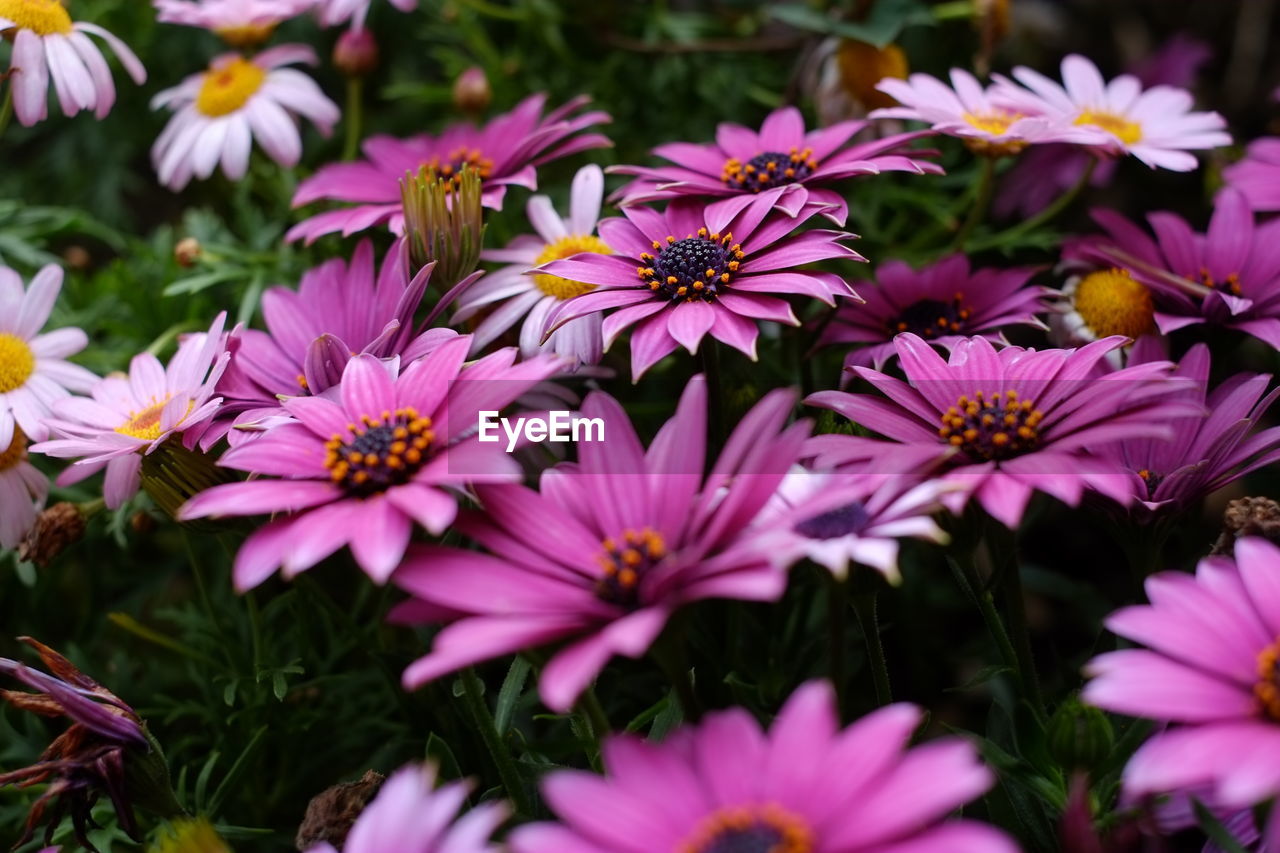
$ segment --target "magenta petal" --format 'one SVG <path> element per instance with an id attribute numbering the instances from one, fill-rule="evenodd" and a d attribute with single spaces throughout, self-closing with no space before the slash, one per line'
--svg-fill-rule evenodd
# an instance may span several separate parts
<path id="1" fill-rule="evenodd" d="M 401 561 L 408 546 L 412 530 L 409 518 L 384 496 L 376 496 L 357 503 L 355 511 L 348 523 L 356 528 L 358 532 L 351 536 L 349 545 L 358 563 L 377 584 L 385 584 Z"/>
<path id="2" fill-rule="evenodd" d="M 695 354 L 703 337 L 715 324 L 716 308 L 701 299 L 677 304 L 675 308 L 667 314 L 667 330 L 671 337 L 691 354 Z"/>
<path id="3" fill-rule="evenodd" d="M 360 354 L 350 360 L 344 372 L 340 388 L 344 408 L 350 418 L 358 420 L 363 414 L 377 420 L 383 411 L 392 412 L 397 408 L 394 382 L 380 359 L 370 355 Z"/>

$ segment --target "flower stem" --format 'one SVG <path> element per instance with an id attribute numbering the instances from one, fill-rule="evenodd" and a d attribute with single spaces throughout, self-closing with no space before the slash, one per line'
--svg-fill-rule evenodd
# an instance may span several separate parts
<path id="1" fill-rule="evenodd" d="M 1044 704 L 1036 671 L 1026 613 L 1025 600 L 1020 571 L 1016 556 L 1016 537 L 1014 532 L 998 522 L 990 521 L 988 528 L 988 542 L 996 568 L 996 573 L 1001 587 L 1004 607 L 1017 661 L 1025 697 L 1038 715 L 1044 712 Z"/>
<path id="2" fill-rule="evenodd" d="M 991 157 L 982 157 L 975 198 L 967 216 L 952 242 L 951 247 L 952 252 L 962 250 L 976 226 L 984 219 L 991 200 L 994 183 L 996 158 Z"/>
<path id="3" fill-rule="evenodd" d="M 887 664 L 878 623 L 876 592 L 859 593 L 853 597 L 853 607 L 866 642 L 869 664 L 874 684 L 877 706 L 887 706 L 892 700 L 892 695 Z"/>
<path id="4" fill-rule="evenodd" d="M 1039 227 L 1053 220 L 1070 205 L 1089 183 L 1099 161 L 1095 158 L 1090 160 L 1084 171 L 1076 182 L 1049 205 L 1037 214 L 1005 230 L 973 243 L 968 249 L 975 251 L 999 246 Z"/>
<path id="5" fill-rule="evenodd" d="M 493 717 L 483 695 L 484 687 L 473 667 L 467 667 L 460 673 L 463 689 L 463 699 L 488 750 L 508 795 L 514 803 L 517 813 L 527 816 L 533 815 L 531 806 L 514 758 L 505 741 L 497 730 Z"/>
<path id="6" fill-rule="evenodd" d="M 650 655 L 672 684 L 681 706 L 686 721 L 695 722 L 701 717 L 702 707 L 695 690 L 692 671 L 689 665 L 685 645 L 685 628 L 682 616 L 677 615 L 666 631 L 651 648 Z"/>
<path id="7" fill-rule="evenodd" d="M 830 578 L 827 600 L 828 610 L 828 671 L 836 696 L 838 710 L 843 710 L 846 691 L 846 669 L 845 654 L 847 611 L 849 604 L 848 580 L 832 576 L 824 571 Z M 859 619 L 861 624 L 861 613 Z"/>
<path id="8" fill-rule="evenodd" d="M 347 86 L 345 133 L 342 160 L 347 161 L 354 160 L 357 154 L 361 138 L 363 119 L 363 93 L 364 81 L 362 76 L 355 75 L 348 78 Z"/>
<path id="9" fill-rule="evenodd" d="M 1020 687 L 1023 680 L 1019 658 L 995 604 L 993 595 L 984 580 L 979 574 L 973 554 L 970 553 L 959 558 L 949 558 L 957 578 L 970 594 L 977 605 L 989 632 L 996 644 L 1002 661 L 1014 673 Z"/>
<path id="10" fill-rule="evenodd" d="M 11 81 L 6 88 L 3 101 L 0 105 L 0 135 L 2 135 L 7 128 L 13 115 L 14 110 L 13 99 L 13 85 Z"/>

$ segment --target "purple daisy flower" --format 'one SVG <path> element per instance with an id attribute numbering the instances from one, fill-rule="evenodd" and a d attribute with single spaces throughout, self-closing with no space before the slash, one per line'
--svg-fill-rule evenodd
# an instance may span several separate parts
<path id="1" fill-rule="evenodd" d="M 1242 193 L 1251 208 L 1259 212 L 1271 212 L 1280 211 L 1280 138 L 1264 137 L 1249 144 L 1243 159 L 1223 169 L 1222 176 L 1227 186 Z"/>
<path id="2" fill-rule="evenodd" d="M 261 428 L 286 416 L 279 398 L 320 394 L 337 384 L 347 363 L 354 354 L 365 353 L 384 359 L 397 354 L 407 365 L 456 335 L 451 329 L 414 330 L 414 317 L 421 304 L 432 270 L 429 265 L 410 278 L 402 244 L 390 248 L 375 279 L 372 242 L 363 240 L 348 265 L 341 258 L 331 260 L 304 274 L 296 291 L 285 287 L 271 287 L 262 296 L 262 312 L 267 331 L 242 329 L 233 345 L 233 358 L 217 387 L 225 402 L 216 425 L 201 440 L 206 449 L 225 434 L 235 444 L 249 428 Z"/>
<path id="3" fill-rule="evenodd" d="M 784 426 L 795 397 L 789 391 L 773 391 L 742 419 L 708 477 L 704 477 L 707 407 L 705 382 L 699 375 L 684 389 L 675 415 L 645 451 L 620 404 L 598 392 L 583 401 L 584 416 L 603 419 L 606 441 L 579 443 L 580 462 L 544 472 L 540 492 L 517 485 L 476 488 L 484 512 L 461 517 L 457 528 L 489 550 L 489 554 L 435 546 L 416 548 L 392 580 L 415 597 L 394 614 L 399 621 L 418 621 L 424 611 L 452 613 L 452 623 L 437 635 L 433 651 L 406 669 L 402 680 L 409 690 L 475 662 L 550 643 L 570 641 L 543 669 L 539 689 L 546 706 L 565 712 L 613 656 L 642 657 L 678 607 L 703 598 L 775 601 L 784 591 L 787 576 L 752 549 L 741 547 L 743 529 L 758 515 L 797 456 L 810 427 L 805 423 Z"/>
<path id="4" fill-rule="evenodd" d="M 956 253 L 918 271 L 901 261 L 889 261 L 876 268 L 876 281 L 865 280 L 851 283 L 865 300 L 865 305 L 842 305 L 821 336 L 818 345 L 857 344 L 845 360 L 846 367 L 871 365 L 879 370 L 894 354 L 893 338 L 898 334 L 908 331 L 938 345 L 951 346 L 962 337 L 981 334 L 999 342 L 1005 342 L 1001 329 L 1012 324 L 1045 328 L 1034 314 L 1043 310 L 1049 289 L 1026 284 L 1037 269 L 1028 267 L 1006 269 L 986 268 L 972 270 L 967 256 Z"/>
<path id="5" fill-rule="evenodd" d="M 438 536 L 455 520 L 456 498 L 449 490 L 472 483 L 520 480 L 520 467 L 509 454 L 479 443 L 475 430 L 480 410 L 500 410 L 559 367 L 551 356 L 514 365 L 516 351 L 509 348 L 463 367 L 471 339 L 460 335 L 401 370 L 397 357 L 384 362 L 369 354 L 359 354 L 348 361 L 340 383 L 323 396 L 284 399 L 282 406 L 294 419 L 226 452 L 218 464 L 260 476 L 253 480 L 216 486 L 193 497 L 180 511 L 180 519 L 288 513 L 256 530 L 241 546 L 233 568 L 237 590 L 251 590 L 282 566 L 286 578 L 296 576 L 346 545 L 368 576 L 383 584 L 401 561 L 416 522 Z"/>
<path id="6" fill-rule="evenodd" d="M 784 295 L 801 294 L 834 305 L 837 296 L 857 296 L 839 275 L 793 268 L 832 258 L 866 260 L 842 243 L 855 235 L 831 230 L 811 230 L 786 238 L 815 211 L 801 211 L 794 217 L 773 210 L 772 198 L 753 195 L 749 204 L 730 217 L 721 202 L 710 206 L 693 199 L 676 199 L 661 213 L 644 206 L 626 206 L 623 218 L 604 219 L 599 226 L 600 235 L 613 254 L 583 254 L 545 264 L 535 271 L 599 287 L 564 303 L 547 319 L 550 332 L 573 320 L 613 308 L 620 309 L 604 319 L 602 327 L 606 351 L 626 327 L 636 325 L 631 341 L 632 375 L 636 382 L 652 365 L 682 345 L 693 355 L 707 333 L 756 360 L 757 319 L 800 325 Z"/>
<path id="7" fill-rule="evenodd" d="M 1280 220 L 1257 225 L 1243 193 L 1227 187 L 1218 194 L 1207 233 L 1195 233 L 1185 220 L 1169 212 L 1150 213 L 1147 218 L 1155 235 L 1154 241 L 1143 229 L 1111 210 L 1095 210 L 1092 216 L 1108 235 L 1087 237 L 1066 248 L 1063 255 L 1124 269 L 1152 289 L 1156 302 L 1155 320 L 1160 331 L 1166 334 L 1187 326 L 1204 323 L 1238 329 L 1280 349 Z"/>
<path id="8" fill-rule="evenodd" d="M 595 289 L 594 285 L 586 284 L 543 273 L 531 274 L 532 269 L 555 259 L 571 257 L 584 252 L 609 253 L 609 247 L 595 234 L 603 197 L 604 175 L 599 166 L 589 164 L 578 171 L 572 183 L 569 217 L 560 218 L 546 196 L 533 196 L 527 206 L 527 217 L 538 234 L 518 236 L 503 249 L 481 252 L 484 260 L 509 262 L 509 266 L 488 274 L 459 298 L 457 311 L 451 321 L 455 324 L 466 321 L 486 309 L 492 309 L 473 330 L 473 356 L 524 317 L 520 335 L 520 351 L 525 358 L 549 350 L 571 361 L 589 365 L 599 362 L 602 352 L 601 317 L 593 315 L 573 320 L 553 332 L 544 344 L 540 342 L 547 317 L 562 302 Z"/>
<path id="9" fill-rule="evenodd" d="M 1272 378 L 1268 375 L 1237 374 L 1209 391 L 1210 356 L 1208 346 L 1198 343 L 1181 359 L 1174 374 L 1195 383 L 1182 393 L 1204 410 L 1204 415 L 1181 422 L 1172 441 L 1155 440 L 1148 436 L 1134 436 L 1100 449 L 1099 454 L 1116 462 L 1129 472 L 1132 498 L 1150 510 L 1185 509 L 1195 501 L 1280 458 L 1280 426 L 1255 432 L 1259 421 L 1280 394 L 1280 389 L 1266 392 Z M 1163 348 L 1156 339 L 1141 338 L 1128 359 L 1130 365 L 1165 359 Z"/>
<path id="10" fill-rule="evenodd" d="M 764 851 L 794 853 L 1015 853 L 1017 846 L 999 830 L 974 821 L 949 819 L 951 813 L 993 786 L 995 776 L 980 762 L 973 745 L 953 737 L 912 748 L 908 742 L 924 716 L 919 708 L 908 704 L 889 705 L 841 730 L 834 692 L 827 682 L 809 682 L 794 692 L 766 733 L 745 709 L 736 708 L 709 715 L 701 724 L 682 728 L 660 745 L 627 735 L 610 737 L 603 748 L 604 778 L 584 771 L 555 771 L 542 782 L 543 795 L 562 823 L 537 823 L 518 828 L 510 838 L 514 853 L 612 853 Z"/>
<path id="11" fill-rule="evenodd" d="M 53 417 L 45 420 L 54 438 L 31 446 L 31 451 L 57 458 L 78 460 L 57 479 L 59 486 L 78 482 L 105 468 L 104 496 L 107 508 L 117 509 L 139 491 L 142 456 L 151 454 L 172 437 L 178 437 L 187 449 L 193 448 L 218 410 L 222 398 L 214 396 L 215 388 L 230 359 L 223 330 L 225 312 L 217 317 L 207 333 L 186 336 L 166 368 L 152 353 L 141 353 L 132 359 L 128 376 L 110 375 L 94 384 L 89 398 L 71 397 L 56 402 Z"/>
<path id="12" fill-rule="evenodd" d="M 360 814 L 342 846 L 342 853 L 497 853 L 498 847 L 489 841 L 496 828 L 507 818 L 508 808 L 500 803 L 483 804 L 458 817 L 458 812 L 465 804 L 472 786 L 463 780 L 435 787 L 436 773 L 435 767 L 410 765 L 398 770 L 383 783 L 376 796 Z M 337 853 L 336 848 L 327 842 L 309 848 L 308 853 Z"/>
<path id="13" fill-rule="evenodd" d="M 1280 793 L 1280 642 L 1280 585 L 1280 549 L 1264 539 L 1242 538 L 1235 543 L 1235 561 L 1213 556 L 1200 561 L 1194 576 L 1179 572 L 1164 572 L 1145 581 L 1150 604 L 1127 607 L 1112 614 L 1105 623 L 1110 631 L 1148 648 L 1130 648 L 1100 655 L 1086 666 L 1093 678 L 1086 686 L 1082 697 L 1091 704 L 1116 712 L 1171 724 L 1148 740 L 1129 761 L 1123 776 L 1126 795 L 1134 798 L 1173 792 L 1204 794 L 1214 807 L 1229 810 L 1249 808 Z M 1277 819 L 1271 819 L 1271 832 L 1276 835 Z"/>
<path id="14" fill-rule="evenodd" d="M 22 837 L 14 844 L 15 849 L 31 839 L 38 824 L 47 816 L 50 822 L 43 840 L 48 844 L 62 815 L 70 812 L 76 838 L 86 850 L 94 850 L 85 833 L 92 824 L 91 808 L 103 792 L 111 799 L 121 828 L 133 839 L 142 841 L 126 786 L 126 760 L 151 750 L 139 715 L 116 695 L 81 672 L 64 656 L 30 637 L 17 638 L 35 650 L 51 674 L 29 668 L 20 662 L 0 657 L 0 672 L 19 681 L 36 692 L 0 690 L 0 697 L 15 708 L 44 717 L 66 717 L 72 724 L 49 744 L 34 765 L 0 774 L 0 786 L 45 784 L 45 788 L 30 809 Z"/>
<path id="15" fill-rule="evenodd" d="M 740 125 L 724 122 L 717 127 L 716 143 L 705 145 L 677 142 L 660 145 L 651 153 L 674 164 L 660 167 L 614 166 L 609 171 L 637 177 L 613 195 L 625 205 L 691 196 L 705 199 L 725 197 L 723 216 L 733 216 L 750 203 L 755 194 L 771 193 L 777 206 L 794 216 L 804 207 L 814 207 L 838 225 L 843 225 L 847 216 L 846 198 L 828 186 L 849 177 L 892 171 L 941 174 L 943 170 L 934 163 L 910 157 L 929 153 L 906 150 L 906 144 L 929 133 L 923 132 L 899 134 L 846 147 L 852 138 L 871 124 L 866 121 L 848 121 L 807 132 L 800 111 L 791 105 L 771 112 L 758 132 Z"/>
<path id="16" fill-rule="evenodd" d="M 573 115 L 590 100 L 582 96 L 543 116 L 546 95 L 538 94 L 525 99 L 513 111 L 499 116 L 481 128 L 462 124 L 451 127 L 438 136 L 424 135 L 403 139 L 386 136 L 372 136 L 363 142 L 364 161 L 326 165 L 300 184 L 292 202 L 295 208 L 324 199 L 356 205 L 318 214 L 294 226 L 285 237 L 287 241 L 303 239 L 308 243 L 335 231 L 347 236 L 386 222 L 398 234 L 403 226 L 401 183 L 406 174 L 428 166 L 449 178 L 465 166 L 478 172 L 482 180 L 484 206 L 501 210 L 507 186 L 516 185 L 536 189 L 536 166 L 579 152 L 613 145 L 605 135 L 579 131 L 611 120 L 607 113 L 596 111 Z"/>
<path id="17" fill-rule="evenodd" d="M 1089 487 L 1126 505 L 1131 497 L 1128 476 L 1115 462 L 1086 452 L 1132 436 L 1173 437 L 1170 418 L 1201 411 L 1176 391 L 1182 386 L 1169 378 L 1170 363 L 1154 361 L 1103 374 L 1100 367 L 1108 354 L 1128 341 L 1120 337 L 1105 338 L 1074 350 L 1051 349 L 1040 351 L 1009 346 L 998 351 L 983 337 L 963 339 L 954 346 L 946 362 L 925 340 L 906 332 L 894 341 L 906 382 L 861 366 L 853 370 L 889 398 L 827 390 L 810 396 L 807 403 L 831 409 L 890 440 L 937 451 L 944 466 L 943 480 L 960 483 L 966 488 L 943 498 L 957 512 L 972 494 L 992 517 L 1011 528 L 1017 527 L 1033 491 L 1042 491 L 1074 507 Z"/>
<path id="18" fill-rule="evenodd" d="M 901 579 L 898 568 L 899 538 L 916 538 L 946 545 L 949 537 L 930 516 L 943 508 L 940 497 L 955 486 L 944 482 L 894 475 L 877 476 L 840 471 L 813 471 L 798 465 L 787 476 L 756 522 L 760 531 L 752 541 L 777 567 L 787 568 L 805 557 L 829 569 L 838 579 L 847 577 L 850 562 L 872 567 L 896 585 Z"/>

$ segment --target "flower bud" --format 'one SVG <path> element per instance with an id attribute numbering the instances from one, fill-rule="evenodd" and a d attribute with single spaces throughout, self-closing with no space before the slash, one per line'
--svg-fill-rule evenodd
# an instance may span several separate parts
<path id="1" fill-rule="evenodd" d="M 1062 703 L 1050 719 L 1047 731 L 1049 752 L 1056 762 L 1066 770 L 1092 770 L 1109 756 L 1115 741 L 1113 727 L 1104 712 L 1099 709 L 1082 704 L 1077 697 L 1072 697 Z"/>
<path id="2" fill-rule="evenodd" d="M 214 460 L 206 454 L 185 447 L 180 436 L 174 435 L 150 453 L 143 457 L 140 476 L 141 486 L 158 506 L 169 515 L 176 518 L 178 509 L 195 494 L 233 479 L 230 470 L 217 467 Z"/>
<path id="3" fill-rule="evenodd" d="M 88 250 L 82 246 L 77 244 L 72 244 L 65 249 L 62 254 L 65 265 L 70 268 L 80 270 L 87 269 L 92 263 L 92 256 Z"/>
<path id="4" fill-rule="evenodd" d="M 423 167 L 416 176 L 409 172 L 401 182 L 406 237 L 412 274 L 416 275 L 427 263 L 436 262 L 432 280 L 445 292 L 478 268 L 484 229 L 480 174 L 466 165 L 459 171 L 438 172 L 435 168 Z"/>
<path id="5" fill-rule="evenodd" d="M 199 241 L 193 237 L 185 237 L 174 246 L 174 258 L 178 265 L 184 268 L 190 268 L 198 261 L 202 253 L 202 247 Z"/>
<path id="6" fill-rule="evenodd" d="M 465 113 L 482 113 L 488 108 L 492 99 L 492 92 L 490 84 L 484 71 L 480 67 L 474 66 L 465 70 L 456 78 L 453 89 L 453 101 L 456 108 Z"/>
<path id="7" fill-rule="evenodd" d="M 346 30 L 338 39 L 333 51 L 332 60 L 335 67 L 346 76 L 357 77 L 368 75 L 378 67 L 380 57 L 378 45 L 371 32 L 361 27 Z"/>
<path id="8" fill-rule="evenodd" d="M 322 843 L 328 843 L 341 850 L 354 823 L 361 813 L 378 792 L 385 779 L 384 775 L 368 769 L 361 779 L 354 782 L 342 783 L 329 788 L 314 797 L 308 804 L 303 821 L 297 833 L 296 846 L 299 851 L 304 851 Z"/>
<path id="9" fill-rule="evenodd" d="M 907 78 L 908 66 L 906 56 L 901 48 L 893 44 L 880 48 L 868 43 L 850 39 L 846 39 L 841 42 L 836 55 L 841 86 L 847 93 L 868 110 L 897 106 L 897 100 L 875 88 L 877 83 L 888 77 L 903 79 Z"/>
<path id="10" fill-rule="evenodd" d="M 42 512 L 18 549 L 18 555 L 21 560 L 31 562 L 42 568 L 46 566 L 65 549 L 79 541 L 83 537 L 86 527 L 85 516 L 76 504 L 60 501 Z"/>

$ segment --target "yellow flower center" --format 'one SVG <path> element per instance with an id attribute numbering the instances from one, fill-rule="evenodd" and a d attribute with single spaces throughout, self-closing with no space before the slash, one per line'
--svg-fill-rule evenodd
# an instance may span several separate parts
<path id="1" fill-rule="evenodd" d="M 942 414 L 939 436 L 977 462 L 1007 459 L 1036 449 L 1039 443 L 1038 427 L 1043 418 L 1043 413 L 1036 409 L 1031 399 L 1020 399 L 1015 390 L 988 394 L 979 391 L 971 397 L 965 394 L 959 397 L 956 404 Z"/>
<path id="2" fill-rule="evenodd" d="M 0 0 L 0 17 L 14 22 L 16 28 L 30 30 L 41 36 L 53 34 L 69 34 L 72 30 L 72 21 L 64 6 L 57 0 Z"/>
<path id="3" fill-rule="evenodd" d="M 1135 280 L 1127 270 L 1114 268 L 1089 274 L 1078 283 L 1073 298 L 1073 305 L 1090 331 L 1100 337 L 1119 335 L 1135 338 L 1150 331 L 1153 327 L 1154 306 L 1150 292 L 1143 284 Z"/>
<path id="4" fill-rule="evenodd" d="M 1277 670 L 1280 659 L 1280 638 L 1277 641 L 1266 647 L 1259 654 L 1257 660 L 1258 681 L 1254 685 L 1253 692 L 1259 703 L 1259 711 L 1265 716 L 1273 721 L 1280 722 L 1280 687 L 1277 683 Z"/>
<path id="5" fill-rule="evenodd" d="M 637 604 L 638 585 L 645 572 L 667 555 L 665 541 L 661 534 L 646 526 L 640 530 L 628 529 L 624 531 L 621 540 L 610 536 L 601 541 L 602 551 L 595 557 L 604 574 L 597 584 L 596 593 L 603 600 L 625 606 Z"/>
<path id="6" fill-rule="evenodd" d="M 226 63 L 212 68 L 206 73 L 195 103 L 197 110 L 206 116 L 219 117 L 238 111 L 261 88 L 266 76 L 266 71 L 257 65 L 242 58 L 237 57 Z"/>
<path id="7" fill-rule="evenodd" d="M 1003 135 L 1015 121 L 1023 117 L 1019 114 L 1002 111 L 993 111 L 988 113 L 978 114 L 966 112 L 963 117 L 966 122 L 977 129 L 995 136 Z"/>
<path id="8" fill-rule="evenodd" d="M 1124 117 L 1111 113 L 1100 111 L 1085 110 L 1073 121 L 1076 126 L 1090 126 L 1097 127 L 1114 135 L 1126 146 L 1136 144 L 1142 137 L 1142 130 L 1141 125 Z"/>
<path id="9" fill-rule="evenodd" d="M 22 387 L 35 370 L 35 355 L 24 340 L 10 333 L 0 333 L 0 393 L 6 393 Z"/>
<path id="10" fill-rule="evenodd" d="M 240 48 L 256 46 L 263 43 L 269 39 L 274 31 L 274 25 L 264 25 L 245 24 L 218 28 L 213 31 L 230 46 Z"/>
<path id="11" fill-rule="evenodd" d="M 12 468 L 27 458 L 27 441 L 25 435 L 16 427 L 9 447 L 0 452 L 0 471 L 4 471 Z"/>
<path id="12" fill-rule="evenodd" d="M 1012 124 L 1024 117 L 1021 113 L 1011 112 L 997 109 L 984 113 L 964 113 L 963 118 L 971 126 L 994 137 L 1002 136 L 1007 133 Z M 967 147 L 977 155 L 995 157 L 1017 154 L 1027 146 L 1027 141 L 1017 139 L 997 142 L 992 140 L 975 137 L 968 137 L 963 140 Z"/>
<path id="13" fill-rule="evenodd" d="M 600 254 L 611 254 L 610 248 L 599 238 L 593 235 L 568 235 L 548 244 L 538 256 L 535 262 L 537 266 L 585 252 Z M 573 281 L 550 274 L 541 273 L 534 276 L 535 286 L 542 292 L 559 300 L 566 300 L 594 290 L 597 285 Z"/>
<path id="14" fill-rule="evenodd" d="M 679 853 L 735 853 L 739 851 L 761 851 L 765 853 L 813 853 L 817 849 L 812 830 L 801 818 L 773 803 L 762 806 L 746 806 L 722 809 L 706 818 L 690 836 L 676 848 Z"/>
<path id="15" fill-rule="evenodd" d="M 144 441 L 155 441 L 159 439 L 162 433 L 161 424 L 161 417 L 164 408 L 171 398 L 167 396 L 162 400 L 155 402 L 136 412 L 131 413 L 128 422 L 115 428 L 115 432 Z M 189 413 L 191 405 L 187 407 Z"/>
<path id="16" fill-rule="evenodd" d="M 355 495 L 364 497 L 407 482 L 426 460 L 428 449 L 435 437 L 431 418 L 420 416 L 414 408 L 407 407 L 394 411 L 382 411 L 379 417 L 362 416 L 360 424 L 351 423 L 346 426 L 351 439 L 335 433 L 326 444 L 325 465 L 333 482 Z"/>

